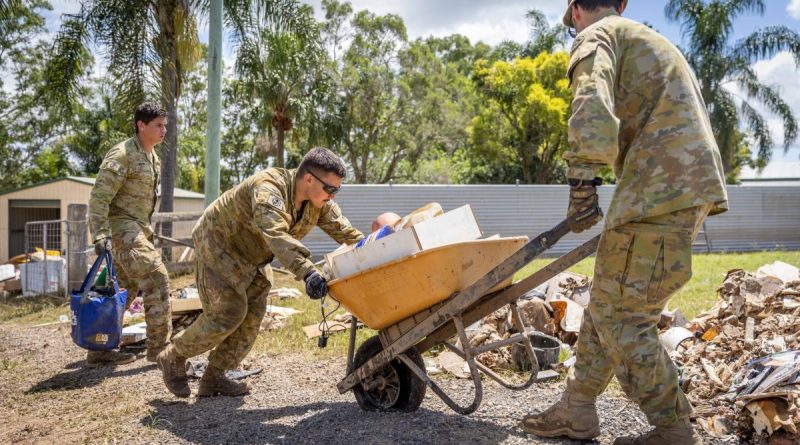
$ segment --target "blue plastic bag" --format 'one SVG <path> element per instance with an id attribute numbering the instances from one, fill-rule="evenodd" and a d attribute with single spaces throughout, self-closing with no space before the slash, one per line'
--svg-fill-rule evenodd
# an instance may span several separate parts
<path id="1" fill-rule="evenodd" d="M 72 313 L 72 338 L 75 344 L 83 348 L 91 350 L 108 350 L 117 348 L 121 337 L 123 318 L 127 296 L 127 290 L 120 290 L 117 281 L 110 252 L 106 251 L 97 258 L 82 284 L 80 290 L 73 290 L 71 294 L 70 305 Z M 91 285 L 104 260 L 107 264 L 109 277 L 106 281 L 114 286 L 95 287 Z"/>
<path id="2" fill-rule="evenodd" d="M 395 233 L 392 227 L 388 225 L 384 225 L 384 226 L 374 232 L 373 232 L 361 240 L 355 245 L 355 249 L 359 248 L 376 240 Z"/>

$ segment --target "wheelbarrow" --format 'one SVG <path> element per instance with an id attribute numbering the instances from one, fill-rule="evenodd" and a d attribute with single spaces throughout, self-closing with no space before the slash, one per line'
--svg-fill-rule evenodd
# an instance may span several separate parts
<path id="1" fill-rule="evenodd" d="M 479 408 L 482 398 L 481 372 L 508 389 L 523 390 L 537 382 L 540 368 L 536 352 L 544 352 L 531 341 L 546 335 L 524 324 L 516 303 L 521 296 L 595 252 L 599 239 L 599 235 L 549 264 L 523 280 L 512 284 L 513 275 L 569 232 L 566 220 L 528 242 L 527 237 L 491 238 L 447 245 L 417 253 L 329 283 L 330 295 L 352 313 L 347 362 L 347 376 L 336 385 L 340 394 L 352 390 L 360 407 L 369 411 L 415 411 L 420 407 L 428 387 L 452 409 L 461 414 L 470 414 Z M 474 397 L 470 405 L 461 405 L 445 393 L 438 384 L 428 377 L 421 353 L 442 344 L 467 362 L 474 389 Z M 508 381 L 476 360 L 477 355 L 516 343 L 523 348 L 531 366 L 530 375 L 524 383 L 516 384 Z M 516 333 L 509 338 L 476 347 L 470 345 L 465 328 L 507 304 L 510 308 Z M 363 342 L 356 351 L 356 329 L 359 318 L 366 326 L 380 331 L 377 335 Z M 460 342 L 460 347 L 449 341 L 455 334 Z"/>

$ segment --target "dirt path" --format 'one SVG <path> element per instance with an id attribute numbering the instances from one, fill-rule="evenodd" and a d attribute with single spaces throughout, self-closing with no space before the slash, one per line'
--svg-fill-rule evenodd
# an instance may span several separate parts
<path id="1" fill-rule="evenodd" d="M 181 444 L 262 443 L 457 444 L 568 444 L 568 440 L 542 440 L 526 434 L 516 426 L 524 413 L 544 408 L 557 399 L 563 389 L 563 382 L 544 383 L 522 392 L 509 391 L 492 382 L 484 384 L 484 399 L 480 409 L 469 417 L 455 414 L 429 391 L 421 408 L 415 413 L 368 413 L 360 410 L 351 393 L 339 395 L 334 386 L 344 374 L 345 358 L 315 362 L 307 355 L 251 356 L 244 363 L 265 368 L 262 373 L 248 379 L 256 388 L 252 394 L 237 398 L 192 398 L 185 400 L 174 398 L 164 388 L 157 368 L 143 359 L 115 368 L 85 368 L 85 352 L 71 343 L 67 324 L 36 328 L 4 323 L 0 325 L 0 389 L 3 395 L 0 409 L 0 443 L 148 443 Z M 603 396 L 597 404 L 603 421 L 599 443 L 611 443 L 616 435 L 647 429 L 645 418 L 634 406 L 622 398 Z M 443 388 L 468 398 L 472 392 L 465 381 L 444 380 Z"/>

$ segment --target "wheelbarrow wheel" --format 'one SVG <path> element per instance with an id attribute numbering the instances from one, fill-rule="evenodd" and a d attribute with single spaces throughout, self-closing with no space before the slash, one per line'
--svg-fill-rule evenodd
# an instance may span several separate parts
<path id="1" fill-rule="evenodd" d="M 398 411 L 409 412 L 417 410 L 423 401 L 427 387 L 400 359 L 394 359 L 388 364 L 360 383 L 353 387 L 355 397 L 360 407 L 367 411 Z M 358 349 L 354 357 L 354 370 L 382 351 L 382 345 L 378 336 L 374 336 L 364 342 Z M 404 353 L 408 357 L 421 369 L 425 370 L 423 358 L 416 348 L 412 347 Z"/>

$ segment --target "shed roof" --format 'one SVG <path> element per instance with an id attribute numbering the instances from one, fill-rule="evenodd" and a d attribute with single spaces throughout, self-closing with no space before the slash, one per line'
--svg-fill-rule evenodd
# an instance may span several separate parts
<path id="1" fill-rule="evenodd" d="M 55 182 L 66 180 L 72 181 L 84 184 L 89 186 L 93 186 L 95 182 L 95 178 L 74 176 L 68 176 L 63 178 L 59 178 L 51 180 L 14 189 L 9 189 L 0 191 L 0 196 L 26 189 L 38 187 Z M 174 188 L 174 198 L 187 199 L 197 199 L 201 200 L 205 198 L 203 194 L 179 188 Z"/>

